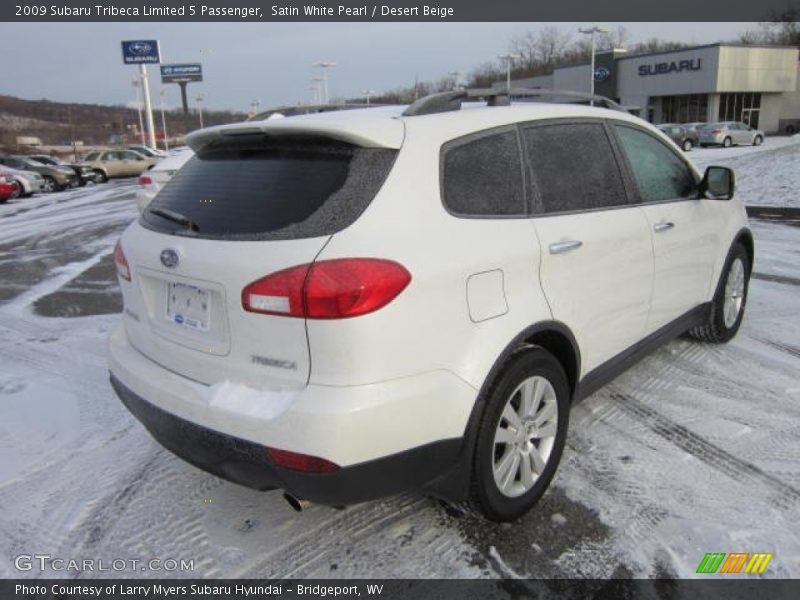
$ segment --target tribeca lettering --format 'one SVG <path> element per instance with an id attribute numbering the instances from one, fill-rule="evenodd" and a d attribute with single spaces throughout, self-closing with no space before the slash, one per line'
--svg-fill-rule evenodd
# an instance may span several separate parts
<path id="1" fill-rule="evenodd" d="M 663 74 L 674 72 L 691 71 L 697 71 L 701 69 L 701 58 L 667 62 L 639 66 L 638 71 L 639 76 L 643 76 Z"/>

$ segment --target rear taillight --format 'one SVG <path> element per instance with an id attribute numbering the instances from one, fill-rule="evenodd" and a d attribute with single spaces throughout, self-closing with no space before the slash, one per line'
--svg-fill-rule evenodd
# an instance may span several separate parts
<path id="1" fill-rule="evenodd" d="M 114 262 L 118 276 L 130 282 L 131 280 L 130 268 L 122 248 L 120 241 L 117 241 L 114 250 Z"/>
<path id="2" fill-rule="evenodd" d="M 389 260 L 370 258 L 349 258 L 326 260 L 298 266 L 274 273 L 250 284 L 242 292 L 242 305 L 246 311 L 267 314 L 315 319 L 336 319 L 353 317 L 376 311 L 389 303 L 405 289 L 411 280 L 411 275 L 402 265 Z"/>
<path id="3" fill-rule="evenodd" d="M 284 450 L 268 448 L 267 453 L 273 464 L 282 468 L 310 473 L 329 473 L 338 470 L 339 466 L 334 463 L 322 458 L 302 454 Z"/>
<path id="4" fill-rule="evenodd" d="M 137 183 L 142 186 L 151 185 L 153 182 L 151 178 L 146 175 L 142 175 L 138 178 Z"/>

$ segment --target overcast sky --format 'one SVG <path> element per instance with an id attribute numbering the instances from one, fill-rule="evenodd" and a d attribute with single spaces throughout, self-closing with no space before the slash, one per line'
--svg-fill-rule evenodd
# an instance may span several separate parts
<path id="1" fill-rule="evenodd" d="M 130 83 L 138 68 L 122 64 L 120 41 L 126 39 L 160 39 L 163 62 L 203 62 L 205 82 L 188 86 L 192 98 L 202 90 L 207 107 L 248 111 L 252 100 L 259 99 L 261 108 L 311 99 L 310 79 L 317 75 L 311 64 L 322 59 L 338 62 L 330 75 L 330 96 L 354 97 L 366 89 L 381 91 L 412 84 L 416 76 L 422 81 L 436 79 L 454 71 L 466 72 L 506 51 L 510 37 L 549 25 L 538 23 L 87 23 L 0 23 L 0 54 L 5 73 L 0 93 L 33 99 L 126 105 L 136 94 Z M 626 23 L 632 43 L 653 37 L 698 44 L 735 39 L 740 32 L 757 27 L 755 23 Z M 167 85 L 166 104 L 174 107 L 180 103 L 178 85 Z M 556 23 L 561 30 L 573 33 L 584 23 Z M 157 91 L 160 84 L 157 68 L 150 68 L 151 87 Z M 615 29 L 616 23 L 600 24 Z"/>

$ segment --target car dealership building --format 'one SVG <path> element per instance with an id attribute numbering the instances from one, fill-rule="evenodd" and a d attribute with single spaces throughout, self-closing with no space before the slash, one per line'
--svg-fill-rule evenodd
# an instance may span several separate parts
<path id="1" fill-rule="evenodd" d="M 595 93 L 611 98 L 653 123 L 678 123 L 734 120 L 744 122 L 767 133 L 800 131 L 800 65 L 798 48 L 719 43 L 657 53 L 629 55 L 623 49 L 597 53 L 595 69 Z M 590 64 L 555 67 L 553 74 L 514 81 L 511 86 L 589 92 Z M 498 82 L 495 87 L 504 87 L 506 82 Z"/>

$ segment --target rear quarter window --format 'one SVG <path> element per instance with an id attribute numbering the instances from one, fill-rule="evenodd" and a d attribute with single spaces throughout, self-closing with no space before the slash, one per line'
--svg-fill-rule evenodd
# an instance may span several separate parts
<path id="1" fill-rule="evenodd" d="M 154 199 L 139 221 L 146 227 L 164 232 L 187 234 L 186 230 L 174 222 L 154 214 L 159 208 L 179 214 L 197 224 L 196 237 L 249 240 L 297 239 L 330 235 L 352 224 L 365 210 L 379 190 L 392 167 L 397 150 L 364 148 L 323 139 L 262 139 L 264 138 L 202 149 L 180 169 Z"/>
<path id="2" fill-rule="evenodd" d="M 484 134 L 457 139 L 445 144 L 442 151 L 441 168 L 442 193 L 444 204 L 449 211 L 460 216 L 520 216 L 526 214 L 526 206 L 522 174 L 522 166 L 518 139 L 515 129 L 501 132 Z"/>

